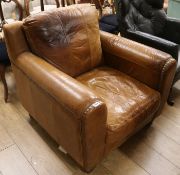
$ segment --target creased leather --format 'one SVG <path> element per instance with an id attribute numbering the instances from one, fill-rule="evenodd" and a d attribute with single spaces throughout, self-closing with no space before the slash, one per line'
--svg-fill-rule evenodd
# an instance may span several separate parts
<path id="1" fill-rule="evenodd" d="M 135 129 L 139 126 L 139 122 L 146 121 L 144 120 L 149 120 L 149 117 L 152 118 L 154 113 L 159 109 L 160 103 L 160 93 L 152 89 L 129 76 L 121 72 L 111 68 L 105 67 L 101 67 L 82 75 L 77 78 L 80 82 L 86 85 L 97 93 L 104 101 L 107 106 L 108 113 L 107 120 L 107 135 L 106 140 L 107 146 L 106 150 L 107 150 L 117 147 L 119 143 L 133 133 Z"/>
<path id="2" fill-rule="evenodd" d="M 158 50 L 127 39 L 125 38 L 116 36 L 106 32 L 101 31 L 101 39 L 102 47 L 104 58 L 106 64 L 123 72 L 145 84 L 161 93 L 161 102 L 160 112 L 169 94 L 170 87 L 172 83 L 175 73 L 176 65 L 176 61 L 170 55 Z"/>
<path id="3" fill-rule="evenodd" d="M 101 51 L 99 33 L 98 22 L 98 18 L 97 14 L 96 9 L 87 5 L 83 6 L 87 8 L 80 7 L 77 5 L 64 8 L 60 8 L 54 11 L 46 11 L 37 15 L 33 15 L 25 19 L 23 26 L 27 39 L 32 50 L 35 54 L 43 58 L 64 72 L 72 76 L 76 76 L 82 73 L 92 69 L 97 66 L 101 63 Z"/>

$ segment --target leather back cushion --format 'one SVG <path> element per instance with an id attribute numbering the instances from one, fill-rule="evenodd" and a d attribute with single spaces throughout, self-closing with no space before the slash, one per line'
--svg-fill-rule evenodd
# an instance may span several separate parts
<path id="1" fill-rule="evenodd" d="M 166 19 L 166 15 L 163 9 L 161 9 L 161 0 L 126 0 L 122 0 L 122 2 L 124 9 L 122 13 L 124 13 L 124 15 L 121 15 L 126 19 L 122 19 L 122 23 L 124 20 L 124 24 L 123 24 L 125 28 L 133 30 L 138 30 L 147 33 L 155 35 L 158 35 L 162 33 L 165 25 Z M 128 12 L 127 10 L 128 8 Z M 126 14 L 125 12 L 126 10 Z"/>
<path id="2" fill-rule="evenodd" d="M 100 41 L 97 12 L 95 8 L 91 6 L 86 4 L 87 5 L 76 5 L 65 7 L 59 8 L 53 11 L 48 11 L 33 15 L 25 19 L 23 26 L 28 42 L 33 53 L 43 58 L 58 68 L 62 71 L 74 77 L 80 74 L 92 69 L 100 64 L 102 60 L 102 53 Z"/>

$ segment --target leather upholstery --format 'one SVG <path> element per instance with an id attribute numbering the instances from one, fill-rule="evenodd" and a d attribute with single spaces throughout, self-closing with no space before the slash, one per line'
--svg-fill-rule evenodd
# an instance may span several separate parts
<path id="1" fill-rule="evenodd" d="M 27 41 L 23 29 L 23 23 L 19 22 L 12 24 L 5 25 L 4 30 L 7 47 L 11 60 L 17 83 L 17 88 L 20 99 L 25 108 L 52 137 L 57 143 L 61 145 L 74 160 L 81 166 L 84 171 L 89 172 L 99 163 L 108 152 L 117 147 L 132 135 L 151 121 L 159 114 L 167 97 L 175 71 L 176 63 L 172 57 L 162 52 L 105 32 L 101 32 L 100 36 L 93 32 L 99 29 L 95 27 L 97 22 L 94 20 L 95 25 L 85 20 L 80 22 L 72 31 L 80 27 L 83 31 L 88 25 L 93 26 L 89 28 L 92 37 L 100 38 L 100 42 L 98 47 L 102 52 L 104 61 L 90 69 L 84 68 L 85 72 L 75 77 L 68 75 L 66 71 L 71 71 L 71 67 L 68 58 L 65 63 L 69 66 L 65 72 L 44 59 L 42 54 L 38 56 L 31 52 L 28 46 L 31 43 Z M 48 17 L 54 20 L 59 19 L 58 13 L 64 14 L 64 18 L 68 19 L 72 16 L 71 7 L 73 12 L 77 9 L 83 8 L 82 15 L 86 11 L 88 18 L 94 17 L 94 8 L 88 6 L 73 6 L 60 9 L 51 13 L 46 12 L 41 14 L 51 15 Z M 103 59 L 100 54 L 96 61 L 97 54 L 93 53 L 93 61 L 98 62 Z M 54 49 L 49 46 L 47 41 L 43 41 L 42 46 L 49 50 Z M 77 41 L 77 37 L 81 37 L 76 32 L 72 32 L 71 38 Z M 156 74 L 160 76 L 154 80 L 151 75 Z M 68 45 L 67 51 L 72 50 L 74 46 Z M 75 21 L 83 17 L 77 13 L 77 17 Z M 68 26 L 68 21 L 63 21 L 63 24 Z M 18 45 L 13 43 L 19 38 Z M 75 72 L 81 70 L 81 64 Z M 85 49 L 90 49 L 87 43 Z M 36 17 L 43 25 L 43 22 L 36 16 Z M 79 59 L 84 53 L 78 55 Z M 69 24 L 73 24 L 70 19 Z M 41 30 L 41 26 L 36 28 Z M 34 43 L 35 47 L 39 43 Z M 42 53 L 47 52 L 42 49 Z M 66 54 L 64 50 L 62 54 Z M 58 53 L 60 57 L 62 53 Z M 138 73 L 134 74 L 138 69 Z M 53 38 L 54 33 L 51 33 Z M 60 38 L 61 41 L 65 38 Z M 47 26 L 46 29 L 51 26 Z"/>
<path id="2" fill-rule="evenodd" d="M 118 147 L 120 143 L 122 143 L 128 136 L 132 134 L 142 121 L 145 120 L 151 119 L 155 112 L 159 109 L 160 101 L 160 93 L 150 88 L 144 84 L 129 76 L 121 72 L 111 68 L 107 67 L 100 67 L 78 77 L 77 79 L 84 84 L 95 91 L 103 100 L 107 106 L 108 113 L 107 120 L 107 129 L 106 144 L 107 142 L 106 152 L 108 152 L 113 148 Z"/>
<path id="3" fill-rule="evenodd" d="M 65 74 L 33 54 L 26 52 L 21 54 L 16 61 L 15 66 L 13 63 L 13 68 L 16 78 L 18 88 L 18 92 L 21 102 L 28 111 L 49 134 L 71 155 L 71 157 L 87 171 L 91 170 L 103 157 L 104 149 L 105 143 L 104 145 L 106 126 L 106 121 L 107 115 L 106 106 L 101 99 L 88 88 L 69 76 Z M 26 97 L 24 94 L 26 91 Z M 38 98 L 39 100 L 33 100 Z"/>
<path id="4" fill-rule="evenodd" d="M 172 77 L 174 77 L 176 66 L 176 61 L 172 57 L 172 56 L 156 49 L 155 49 L 122 37 L 121 38 L 105 32 L 101 32 L 101 40 L 104 58 L 106 64 L 117 69 L 142 82 L 153 89 L 158 90 L 161 94 L 161 104 L 159 110 L 160 112 L 164 105 L 169 94 L 169 92 L 172 82 Z M 168 71 L 172 69 L 174 71 Z"/>
<path id="5" fill-rule="evenodd" d="M 55 11 L 44 12 L 37 15 L 31 16 L 25 19 L 23 26 L 29 43 L 31 48 L 34 53 L 42 57 L 52 64 L 57 67 L 61 70 L 72 76 L 76 76 L 82 73 L 92 69 L 100 64 L 101 60 L 101 55 L 100 40 L 98 26 L 98 18 L 95 7 L 92 11 L 91 5 L 86 7 L 86 11 L 82 8 L 76 7 L 78 8 L 68 7 L 65 9 L 61 8 Z M 70 15 L 66 15 L 67 12 Z"/>

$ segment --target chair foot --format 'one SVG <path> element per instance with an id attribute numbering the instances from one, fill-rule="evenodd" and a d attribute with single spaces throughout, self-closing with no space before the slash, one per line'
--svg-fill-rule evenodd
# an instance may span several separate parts
<path id="1" fill-rule="evenodd" d="M 8 90 L 7 83 L 5 78 L 5 74 L 6 68 L 4 65 L 0 65 L 0 75 L 4 88 L 4 99 L 7 104 L 8 98 Z"/>
<path id="2" fill-rule="evenodd" d="M 170 90 L 169 96 L 167 101 L 168 105 L 173 106 L 174 104 L 174 97 L 173 90 L 173 86 L 179 79 L 180 81 L 180 66 L 179 66 L 176 71 L 176 73 L 173 81 L 172 86 Z"/>
<path id="3" fill-rule="evenodd" d="M 150 128 L 152 125 L 154 120 L 151 120 L 146 126 L 146 128 Z"/>
<path id="4" fill-rule="evenodd" d="M 30 119 L 33 120 L 35 119 L 29 114 Z"/>
<path id="5" fill-rule="evenodd" d="M 66 150 L 60 145 L 59 145 L 58 149 L 65 154 L 67 154 Z"/>
<path id="6" fill-rule="evenodd" d="M 168 99 L 167 102 L 168 105 L 173 106 L 174 104 L 174 100 L 172 99 Z"/>
<path id="7" fill-rule="evenodd" d="M 167 104 L 171 106 L 175 105 L 174 104 L 174 99 L 172 89 L 171 87 L 170 92 L 167 100 Z"/>

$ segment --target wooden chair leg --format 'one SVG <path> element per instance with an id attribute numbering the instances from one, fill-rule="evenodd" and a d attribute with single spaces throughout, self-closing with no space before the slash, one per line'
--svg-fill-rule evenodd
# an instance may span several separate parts
<path id="1" fill-rule="evenodd" d="M 172 91 L 173 87 L 171 87 L 169 95 L 167 101 L 168 105 L 173 106 L 174 104 L 174 100 L 173 91 L 172 93 L 173 89 Z"/>
<path id="2" fill-rule="evenodd" d="M 7 83 L 5 77 L 6 66 L 2 65 L 0 65 L 0 77 L 2 81 L 4 88 L 4 99 L 7 104 L 8 96 L 8 90 Z"/>
<path id="3" fill-rule="evenodd" d="M 179 79 L 180 81 L 180 66 L 179 66 L 176 71 L 176 72 L 173 84 L 175 84 Z"/>

